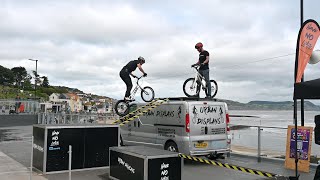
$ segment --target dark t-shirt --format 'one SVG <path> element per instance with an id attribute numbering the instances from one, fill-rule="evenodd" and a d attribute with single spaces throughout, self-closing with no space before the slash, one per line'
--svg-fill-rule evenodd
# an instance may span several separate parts
<path id="1" fill-rule="evenodd" d="M 133 60 L 128 63 L 128 64 L 123 67 L 123 69 L 128 69 L 129 74 L 130 73 L 134 71 L 135 71 L 136 67 L 137 69 L 137 64 L 139 64 L 139 61 L 137 60 Z"/>
<path id="2" fill-rule="evenodd" d="M 205 61 L 207 56 L 209 56 L 209 52 L 205 50 L 199 54 L 199 61 L 201 65 L 204 61 Z M 208 66 L 209 61 L 207 64 L 201 66 L 200 69 L 200 70 L 204 70 L 209 69 L 209 64 Z"/>

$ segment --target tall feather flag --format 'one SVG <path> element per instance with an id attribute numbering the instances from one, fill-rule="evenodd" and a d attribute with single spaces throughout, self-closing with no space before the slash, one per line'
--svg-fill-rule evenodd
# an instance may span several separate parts
<path id="1" fill-rule="evenodd" d="M 300 31 L 298 37 L 296 53 L 296 58 L 295 75 L 296 73 L 295 81 L 296 83 L 300 83 L 305 69 L 308 62 L 309 61 L 315 45 L 319 37 L 320 33 L 320 29 L 319 24 L 315 21 L 311 19 L 309 19 L 303 23 L 303 25 L 300 29 Z"/>

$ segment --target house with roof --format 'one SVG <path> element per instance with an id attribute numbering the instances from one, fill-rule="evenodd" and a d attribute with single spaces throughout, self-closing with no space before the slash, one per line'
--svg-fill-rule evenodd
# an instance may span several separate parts
<path id="1" fill-rule="evenodd" d="M 68 94 L 69 98 L 70 96 L 70 101 L 69 105 L 71 113 L 72 112 L 79 112 L 84 110 L 84 108 L 82 102 L 80 98 L 77 94 L 69 93 Z"/>

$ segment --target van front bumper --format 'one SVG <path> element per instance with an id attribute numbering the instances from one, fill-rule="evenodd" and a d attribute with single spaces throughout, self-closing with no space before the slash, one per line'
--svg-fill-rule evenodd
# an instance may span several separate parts
<path id="1" fill-rule="evenodd" d="M 200 151 L 202 150 L 196 151 L 190 151 L 190 155 L 193 156 L 199 156 L 208 155 L 213 153 L 213 154 L 228 153 L 230 152 L 230 149 L 228 148 L 226 149 L 210 150 L 204 150 Z"/>

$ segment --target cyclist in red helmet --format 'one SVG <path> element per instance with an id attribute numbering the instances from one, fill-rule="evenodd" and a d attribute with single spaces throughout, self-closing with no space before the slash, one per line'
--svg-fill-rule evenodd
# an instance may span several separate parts
<path id="1" fill-rule="evenodd" d="M 204 76 L 208 88 L 208 92 L 207 97 L 211 97 L 211 87 L 209 73 L 209 52 L 203 49 L 203 44 L 200 42 L 198 42 L 195 46 L 195 50 L 196 48 L 199 53 L 199 59 L 197 63 L 195 64 L 200 65 L 199 72 L 200 74 Z"/>

